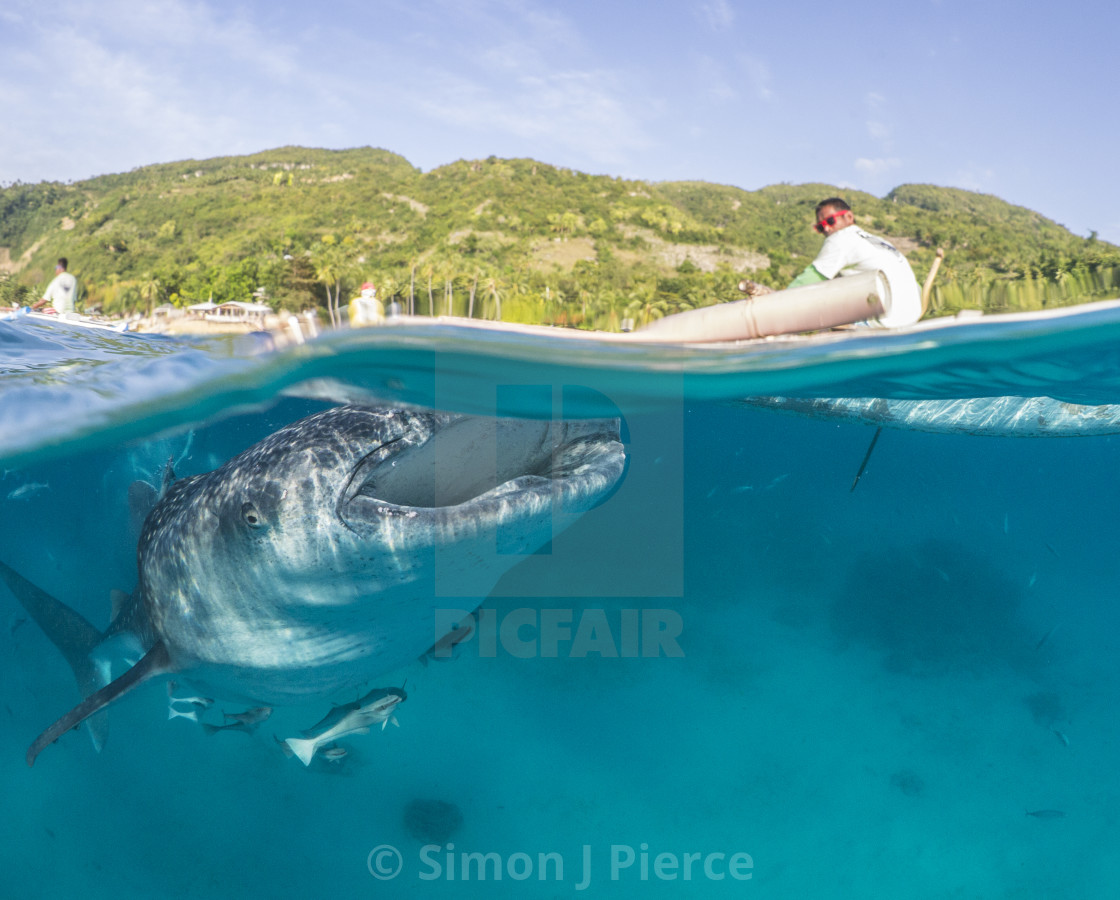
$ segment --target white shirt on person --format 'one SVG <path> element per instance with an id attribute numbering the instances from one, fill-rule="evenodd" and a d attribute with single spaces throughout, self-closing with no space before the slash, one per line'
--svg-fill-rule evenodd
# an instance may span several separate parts
<path id="1" fill-rule="evenodd" d="M 812 265 L 823 276 L 829 279 L 881 270 L 887 278 L 891 294 L 890 308 L 876 321 L 884 327 L 899 327 L 917 322 L 922 316 L 921 294 L 911 267 L 903 254 L 886 240 L 871 234 L 854 224 L 829 234 Z"/>
<path id="2" fill-rule="evenodd" d="M 49 284 L 44 295 L 44 299 L 48 300 L 51 306 L 60 313 L 74 312 L 77 289 L 77 284 L 75 276 L 63 270 Z"/>

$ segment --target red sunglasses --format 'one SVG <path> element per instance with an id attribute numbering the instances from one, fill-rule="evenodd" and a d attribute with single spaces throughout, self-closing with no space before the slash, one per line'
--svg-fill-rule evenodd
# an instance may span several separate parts
<path id="1" fill-rule="evenodd" d="M 837 221 L 843 217 L 845 211 L 839 211 L 841 212 L 834 213 L 815 223 L 814 227 L 819 233 L 824 234 L 824 226 L 834 227 Z"/>

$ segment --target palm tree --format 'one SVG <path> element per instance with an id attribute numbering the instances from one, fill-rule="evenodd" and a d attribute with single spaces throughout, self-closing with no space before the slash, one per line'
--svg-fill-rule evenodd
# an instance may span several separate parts
<path id="1" fill-rule="evenodd" d="M 333 241 L 327 241 L 324 237 L 323 246 L 318 252 L 314 260 L 316 280 L 322 282 L 326 289 L 328 312 L 332 326 L 338 327 L 341 323 L 341 315 L 339 309 L 339 301 L 341 290 L 341 283 L 344 272 L 344 265 L 338 248 L 334 246 Z"/>
<path id="2" fill-rule="evenodd" d="M 162 284 L 158 278 L 153 276 L 149 273 L 145 273 L 139 286 L 139 294 L 141 299 L 148 304 L 148 315 L 150 318 L 153 314 L 156 301 L 162 298 L 164 293 Z"/>
<path id="3" fill-rule="evenodd" d="M 636 317 L 640 317 L 639 325 L 646 325 L 654 319 L 662 318 L 668 311 L 669 305 L 666 300 L 657 298 L 657 290 L 655 282 L 636 286 L 630 293 L 631 300 L 626 308 L 627 312 Z"/>
<path id="4" fill-rule="evenodd" d="M 398 276 L 395 272 L 387 271 L 382 273 L 373 280 L 380 286 L 380 297 L 388 310 L 388 305 L 399 295 L 403 292 L 404 288 L 403 279 Z"/>
<path id="5" fill-rule="evenodd" d="M 320 259 L 315 266 L 315 278 L 324 284 L 326 290 L 328 314 L 330 319 L 331 325 L 337 327 L 337 323 L 334 302 L 332 295 L 332 285 L 334 285 L 336 293 L 340 288 L 341 278 L 338 266 L 335 261 L 328 259 Z"/>
<path id="6" fill-rule="evenodd" d="M 605 328 L 610 331 L 618 331 L 620 327 L 620 318 L 618 314 L 618 308 L 621 304 L 621 297 L 613 288 L 605 288 L 600 291 L 596 302 L 597 318 L 605 318 Z"/>
<path id="7" fill-rule="evenodd" d="M 501 282 L 497 275 L 490 275 L 485 282 L 484 288 L 490 295 L 494 302 L 495 306 L 495 319 L 500 321 L 502 317 L 501 308 L 501 303 L 502 297 L 505 291 L 505 287 Z"/>
<path id="8" fill-rule="evenodd" d="M 126 310 L 130 312 L 135 311 L 140 302 L 140 296 L 139 291 L 134 284 L 124 284 L 117 295 L 118 307 L 123 310 Z"/>

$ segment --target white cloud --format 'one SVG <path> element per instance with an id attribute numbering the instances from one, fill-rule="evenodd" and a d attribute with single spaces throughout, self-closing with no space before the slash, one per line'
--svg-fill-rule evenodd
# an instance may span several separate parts
<path id="1" fill-rule="evenodd" d="M 891 130 L 890 126 L 884 123 L 876 121 L 868 121 L 866 124 L 869 136 L 876 140 L 883 141 L 887 141 L 891 136 Z"/>
<path id="2" fill-rule="evenodd" d="M 327 76 L 305 63 L 308 51 L 233 12 L 190 0 L 153 0 L 143 3 L 108 0 L 96 5 L 78 2 L 42 13 L 0 39 L 22 49 L 0 54 L 0 117 L 20 125 L 0 131 L 0 181 L 81 178 L 150 163 L 200 156 L 247 152 L 282 143 L 310 142 L 316 131 L 305 126 L 306 109 L 295 115 L 296 106 L 330 112 L 333 93 Z"/>
<path id="3" fill-rule="evenodd" d="M 496 150 L 514 141 L 516 152 L 556 159 L 555 148 L 563 148 L 567 158 L 599 165 L 618 165 L 652 145 L 642 120 L 657 104 L 645 98 L 635 79 L 593 57 L 578 31 L 558 13 L 516 0 L 476 0 L 465 7 L 448 7 L 448 15 L 468 15 L 474 28 L 487 35 L 490 49 L 480 55 L 473 43 L 446 42 L 430 56 L 428 65 L 392 81 L 398 102 L 423 115 L 437 130 L 474 135 L 471 145 L 481 146 L 480 136 Z"/>
<path id="4" fill-rule="evenodd" d="M 878 176 L 884 174 L 889 171 L 900 167 L 902 164 L 901 160 L 897 158 L 857 158 L 854 162 L 854 167 L 858 170 L 870 176 Z"/>
<path id="5" fill-rule="evenodd" d="M 621 163 L 630 153 L 648 147 L 649 141 L 625 102 L 610 89 L 611 76 L 606 71 L 572 71 L 552 73 L 523 73 L 497 90 L 479 81 L 446 74 L 437 90 L 416 97 L 419 108 L 428 115 L 456 128 L 511 135 L 547 147 L 559 146 L 582 155 L 599 164 Z"/>
<path id="6" fill-rule="evenodd" d="M 710 56 L 703 56 L 698 60 L 696 76 L 700 86 L 699 90 L 712 100 L 719 103 L 728 103 L 738 98 L 738 92 L 728 80 L 723 66 Z"/>
<path id="7" fill-rule="evenodd" d="M 972 191 L 983 192 L 991 191 L 991 186 L 995 178 L 995 173 L 993 169 L 969 162 L 952 176 L 950 183 L 952 186 Z"/>
<path id="8" fill-rule="evenodd" d="M 728 0 L 710 0 L 699 5 L 699 13 L 702 19 L 713 29 L 719 31 L 727 30 L 733 25 L 735 18 L 735 13 Z"/>
<path id="9" fill-rule="evenodd" d="M 749 84 L 755 96 L 766 103 L 774 100 L 774 93 L 771 86 L 772 79 L 770 69 L 766 62 L 752 55 L 739 54 L 738 61 L 746 76 Z"/>
<path id="10" fill-rule="evenodd" d="M 649 127 L 671 101 L 648 89 L 650 61 L 606 61 L 564 11 L 532 0 L 382 0 L 375 12 L 355 8 L 348 19 L 300 17 L 296 9 L 253 2 L 228 6 L 206 0 L 53 0 L 6 0 L 0 43 L 0 181 L 82 178 L 156 162 L 249 152 L 287 144 L 389 147 L 426 168 L 466 154 L 529 155 L 570 165 L 626 169 L 658 143 Z M 736 70 L 733 77 L 706 82 L 711 98 L 727 102 L 747 80 Z M 767 93 L 765 65 L 754 63 L 755 89 Z M 714 13 L 731 14 L 730 5 L 715 3 Z"/>
<path id="11" fill-rule="evenodd" d="M 865 94 L 864 101 L 869 117 L 866 123 L 867 132 L 871 138 L 884 144 L 882 149 L 889 152 L 890 147 L 889 143 L 893 132 L 891 125 L 884 120 L 883 113 L 887 104 L 887 98 L 880 93 L 872 91 Z"/>

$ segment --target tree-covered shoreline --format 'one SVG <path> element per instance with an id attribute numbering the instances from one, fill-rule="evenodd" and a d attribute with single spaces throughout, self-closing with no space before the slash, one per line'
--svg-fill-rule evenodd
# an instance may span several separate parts
<path id="1" fill-rule="evenodd" d="M 288 147 L 250 155 L 161 164 L 73 183 L 14 184 L 0 191 L 0 302 L 22 302 L 42 291 L 58 256 L 67 256 L 82 285 L 84 309 L 116 314 L 207 300 L 246 300 L 261 289 L 271 306 L 294 311 L 315 307 L 325 312 L 346 301 L 367 281 L 418 314 L 447 314 L 615 330 L 626 317 L 641 322 L 677 311 L 740 298 L 735 284 L 743 277 L 781 288 L 813 258 L 822 239 L 811 230 L 813 205 L 827 195 L 847 197 L 861 226 L 894 240 L 922 280 L 940 246 L 946 253 L 933 298 L 932 315 L 970 308 L 998 311 L 1082 302 L 1120 293 L 1120 247 L 1076 235 L 1037 213 L 988 195 L 928 185 L 902 185 L 883 198 L 821 184 L 771 186 L 755 191 L 701 182 L 653 183 L 587 174 L 524 158 L 460 161 L 423 173 L 395 153 L 371 148 L 338 151 Z"/>

